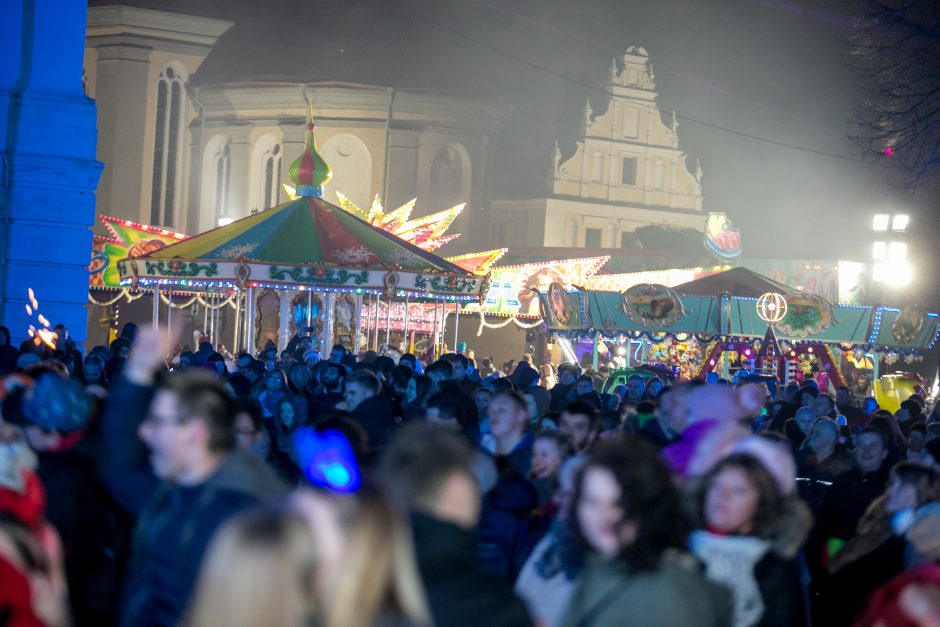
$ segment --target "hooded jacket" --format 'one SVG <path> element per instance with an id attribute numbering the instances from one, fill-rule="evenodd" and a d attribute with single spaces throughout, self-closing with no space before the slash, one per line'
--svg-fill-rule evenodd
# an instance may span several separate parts
<path id="1" fill-rule="evenodd" d="M 527 627 L 532 624 L 524 605 L 512 592 L 507 584 L 499 578 L 481 575 L 474 564 L 475 537 L 472 533 L 457 526 L 420 513 L 412 513 L 411 520 L 415 541 L 416 559 L 427 593 L 430 608 L 435 624 L 453 627 Z"/>
<path id="2" fill-rule="evenodd" d="M 231 516 L 261 500 L 275 498 L 285 492 L 285 487 L 263 460 L 248 452 L 236 449 L 227 453 L 216 472 L 199 486 L 187 487 L 159 481 L 149 467 L 143 447 L 136 434 L 138 425 L 147 412 L 155 390 L 153 386 L 138 386 L 121 378 L 112 389 L 102 423 L 103 450 L 101 470 L 106 484 L 113 495 L 130 513 L 137 516 L 120 615 L 120 624 L 130 627 L 161 626 L 171 627 L 178 624 L 188 601 L 204 554 L 215 530 Z"/>
<path id="3" fill-rule="evenodd" d="M 732 590 L 734 601 L 734 626 L 739 627 L 800 627 L 807 624 L 807 615 L 800 570 L 797 559 L 812 525 L 812 516 L 807 506 L 796 497 L 786 499 L 779 517 L 768 523 L 758 536 L 719 535 L 702 530 L 692 533 L 689 542 L 692 552 L 704 565 L 709 579 Z M 706 487 L 699 483 L 692 490 L 701 490 Z"/>
<path id="4" fill-rule="evenodd" d="M 351 413 L 351 417 L 367 432 L 370 449 L 380 449 L 387 445 L 396 424 L 394 418 L 392 404 L 384 393 L 380 392 L 375 395 L 362 401 Z"/>
<path id="5" fill-rule="evenodd" d="M 185 487 L 163 482 L 142 510 L 135 529 L 120 624 L 128 626 L 177 625 L 188 602 L 203 556 L 214 533 L 227 519 L 247 507 L 283 494 L 284 486 L 262 459 L 237 448 L 228 454 L 215 474 L 198 487 Z"/>

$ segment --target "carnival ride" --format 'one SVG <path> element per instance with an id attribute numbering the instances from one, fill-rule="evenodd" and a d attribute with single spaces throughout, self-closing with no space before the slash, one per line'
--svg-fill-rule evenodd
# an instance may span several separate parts
<path id="1" fill-rule="evenodd" d="M 386 337 L 388 341 L 393 305 L 403 304 L 403 327 L 407 336 L 411 303 L 421 303 L 440 310 L 442 320 L 445 306 L 477 301 L 486 296 L 488 279 L 465 268 L 474 261 L 463 255 L 464 266 L 445 260 L 410 241 L 435 249 L 450 237 L 432 228 L 434 220 L 409 221 L 410 204 L 386 216 L 376 204 L 364 220 L 352 207 L 341 208 L 322 199 L 322 189 L 333 173 L 316 149 L 311 107 L 308 117 L 305 148 L 288 170 L 297 197 L 283 204 L 187 239 L 161 231 L 162 243 L 115 262 L 120 286 L 129 290 L 150 289 L 153 294 L 153 323 L 158 325 L 164 294 L 185 293 L 191 299 L 204 299 L 218 310 L 222 303 L 235 307 L 234 349 L 257 350 L 269 340 L 283 347 L 292 329 L 318 321 L 322 346 L 327 349 L 339 334 L 355 345 L 364 332 L 368 345 L 378 349 L 381 326 L 381 307 L 384 302 Z M 477 254 L 477 258 L 494 259 L 499 251 Z M 410 226 L 403 239 L 392 232 Z"/>
<path id="2" fill-rule="evenodd" d="M 897 308 L 879 306 L 834 305 L 814 294 L 800 292 L 740 267 L 672 288 L 653 284 L 637 285 L 623 292 L 565 289 L 563 302 L 551 299 L 551 290 L 540 293 L 541 314 L 551 336 L 563 340 L 635 342 L 643 348 L 636 362 L 660 363 L 674 367 L 686 378 L 696 378 L 715 370 L 727 375 L 731 363 L 745 364 L 750 371 L 771 372 L 782 382 L 812 376 L 834 386 L 847 384 L 840 367 L 847 358 L 858 364 L 870 358 L 874 363 L 873 379 L 878 379 L 878 361 L 891 366 L 900 360 L 909 365 L 922 358 L 922 353 L 933 348 L 940 337 L 940 317 L 919 307 Z"/>

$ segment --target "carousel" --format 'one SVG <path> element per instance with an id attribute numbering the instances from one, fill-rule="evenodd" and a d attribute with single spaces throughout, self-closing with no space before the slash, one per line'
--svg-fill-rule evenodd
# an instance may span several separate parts
<path id="1" fill-rule="evenodd" d="M 399 311 L 399 323 L 406 338 L 409 334 L 413 304 L 443 320 L 448 310 L 486 298 L 488 279 L 399 237 L 385 226 L 403 217 L 399 215 L 384 223 L 325 201 L 322 190 L 333 174 L 317 150 L 311 109 L 308 115 L 305 150 L 288 169 L 295 196 L 288 202 L 212 230 L 117 262 L 120 285 L 131 292 L 142 289 L 153 291 L 153 324 L 160 323 L 160 306 L 165 295 L 183 294 L 185 298 L 206 300 L 216 316 L 223 305 L 234 309 L 233 351 L 246 350 L 256 353 L 270 341 L 282 349 L 294 333 L 305 332 L 316 336 L 326 352 L 336 341 L 355 347 L 365 345 L 376 349 L 391 342 L 392 312 Z M 416 321 L 420 329 L 429 330 L 425 317 Z M 208 322 L 208 329 L 218 329 L 219 323 Z M 434 337 L 435 345 L 442 341 L 439 332 Z M 428 233 L 420 230 L 413 237 Z"/>
<path id="2" fill-rule="evenodd" d="M 887 367 L 921 361 L 924 352 L 932 349 L 940 338 L 940 316 L 916 305 L 902 309 L 884 306 L 834 305 L 816 294 L 800 292 L 741 267 L 672 287 L 655 284 L 638 284 L 620 292 L 567 289 L 556 283 L 540 294 L 540 309 L 550 335 L 569 346 L 574 343 L 611 344 L 634 362 L 667 366 L 681 379 L 701 378 L 712 371 L 727 377 L 739 372 L 765 374 L 781 382 L 814 378 L 824 387 L 846 385 L 851 389 L 859 377 L 867 377 L 873 395 L 878 394 L 879 362 Z"/>

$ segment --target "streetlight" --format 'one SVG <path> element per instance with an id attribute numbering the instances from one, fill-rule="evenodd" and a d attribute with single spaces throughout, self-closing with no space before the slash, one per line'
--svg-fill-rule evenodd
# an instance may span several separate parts
<path id="1" fill-rule="evenodd" d="M 910 283 L 913 276 L 913 270 L 907 258 L 908 250 L 907 243 L 900 239 L 880 240 L 873 241 L 872 250 L 872 277 L 875 282 L 881 283 L 894 287 L 902 287 Z M 873 231 L 880 234 L 886 234 L 890 230 L 894 237 L 902 237 L 906 231 L 911 217 L 907 214 L 875 214 L 873 219 L 872 226 Z"/>

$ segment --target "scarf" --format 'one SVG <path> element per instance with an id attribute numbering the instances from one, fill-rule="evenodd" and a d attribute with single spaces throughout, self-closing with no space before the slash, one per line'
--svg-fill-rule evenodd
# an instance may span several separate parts
<path id="1" fill-rule="evenodd" d="M 723 536 L 705 531 L 697 531 L 690 535 L 690 549 L 705 565 L 707 579 L 728 587 L 733 593 L 733 623 L 735 627 L 749 627 L 758 623 L 764 613 L 765 608 L 754 573 L 754 568 L 770 548 L 770 543 L 762 539 L 744 536 Z"/>

